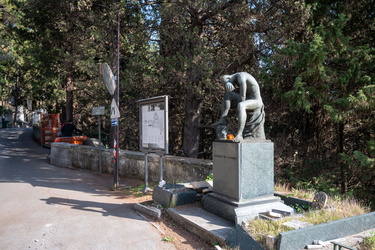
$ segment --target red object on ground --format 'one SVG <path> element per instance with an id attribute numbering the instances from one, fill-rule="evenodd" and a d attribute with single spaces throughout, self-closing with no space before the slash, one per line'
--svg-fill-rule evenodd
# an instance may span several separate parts
<path id="1" fill-rule="evenodd" d="M 59 129 L 59 114 L 42 114 L 41 117 L 40 130 L 41 128 L 41 134 L 40 141 L 41 139 L 41 144 L 49 146 L 51 142 L 55 142 L 54 141 L 57 136 Z"/>
<path id="2" fill-rule="evenodd" d="M 58 137 L 53 141 L 56 142 L 63 142 L 73 144 L 83 144 L 83 142 L 87 139 L 89 138 L 86 136 L 73 136 L 71 137 Z"/>

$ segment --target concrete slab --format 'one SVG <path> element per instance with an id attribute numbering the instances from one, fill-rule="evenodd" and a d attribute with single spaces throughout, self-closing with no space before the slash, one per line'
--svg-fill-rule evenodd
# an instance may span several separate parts
<path id="1" fill-rule="evenodd" d="M 264 249 L 240 226 L 235 227 L 234 223 L 230 222 L 205 210 L 201 205 L 195 204 L 191 204 L 189 205 L 181 206 L 170 208 L 167 210 L 172 219 L 187 229 L 205 240 L 210 242 L 213 244 L 218 244 L 221 246 L 229 246 L 237 249 L 251 249 L 253 250 Z"/>
<path id="2" fill-rule="evenodd" d="M 195 234 L 206 240 L 208 240 L 212 243 L 218 243 L 221 245 L 226 245 L 225 241 L 227 237 L 231 234 L 234 228 L 234 224 L 220 217 L 208 212 L 198 205 L 184 205 L 186 206 L 181 206 L 170 208 L 167 210 L 172 219 L 189 230 L 190 231 Z"/>

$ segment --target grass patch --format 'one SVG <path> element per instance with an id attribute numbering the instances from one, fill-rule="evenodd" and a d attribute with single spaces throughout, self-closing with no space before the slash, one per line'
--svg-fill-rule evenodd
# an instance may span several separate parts
<path id="1" fill-rule="evenodd" d="M 145 195 L 150 195 L 149 193 L 145 193 L 141 191 L 144 189 L 145 185 L 138 185 L 140 186 L 133 187 L 129 186 L 121 189 L 120 191 L 129 195 L 132 195 L 136 197 L 141 197 Z M 148 187 L 151 189 L 153 189 L 150 186 Z"/>
<path id="2" fill-rule="evenodd" d="M 313 200 L 314 196 L 316 192 L 314 191 L 310 191 L 304 190 L 300 188 L 289 188 L 291 187 L 287 184 L 283 183 L 284 184 L 278 183 L 277 183 L 274 188 L 275 192 L 278 193 L 279 193 L 288 197 L 293 197 L 306 200 Z"/>
<path id="3" fill-rule="evenodd" d="M 333 197 L 328 197 L 328 201 L 327 204 L 329 208 L 321 210 L 308 209 L 305 211 L 301 209 L 300 213 L 295 216 L 286 217 L 275 221 L 260 219 L 255 219 L 250 221 L 246 229 L 252 236 L 256 240 L 264 246 L 268 235 L 276 236 L 283 232 L 293 230 L 292 228 L 287 227 L 281 224 L 294 219 L 315 225 L 325 223 L 336 220 L 363 214 L 370 212 L 369 208 L 363 206 L 358 202 L 351 198 L 335 196 Z M 287 186 L 279 186 L 275 187 L 275 191 L 286 195 L 302 199 L 313 200 L 315 193 L 312 191 L 305 191 L 301 189 L 287 189 Z"/>
<path id="4" fill-rule="evenodd" d="M 162 239 L 162 240 L 166 242 L 173 242 L 174 240 L 174 238 L 169 236 L 167 236 Z"/>
<path id="5" fill-rule="evenodd" d="M 375 249 L 375 232 L 374 232 L 369 236 L 364 238 L 364 240 L 361 246 L 361 249 L 366 250 L 371 250 Z"/>

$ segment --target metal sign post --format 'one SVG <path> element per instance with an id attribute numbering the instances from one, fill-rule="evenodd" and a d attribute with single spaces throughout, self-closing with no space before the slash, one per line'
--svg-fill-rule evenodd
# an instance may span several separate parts
<path id="1" fill-rule="evenodd" d="M 150 190 L 150 188 L 148 186 L 148 153 L 146 153 L 145 156 L 144 164 L 145 170 L 145 187 L 140 191 L 142 192 L 146 192 Z"/>
<path id="2" fill-rule="evenodd" d="M 117 188 L 119 184 L 118 178 L 119 180 L 119 162 L 118 158 L 119 154 L 119 148 L 118 143 L 119 133 L 118 118 L 120 118 L 120 115 L 118 107 L 116 102 L 114 98 L 112 101 L 111 108 L 111 126 L 113 126 L 115 131 L 114 142 L 114 189 L 118 189 Z"/>
<path id="3" fill-rule="evenodd" d="M 163 155 L 168 154 L 169 141 L 168 136 L 168 132 L 169 128 L 168 123 L 168 106 L 169 97 L 166 95 L 145 99 L 139 100 L 140 110 L 140 150 L 145 153 L 145 187 L 143 191 L 147 191 L 148 187 L 148 160 L 147 158 L 149 153 L 155 153 L 160 156 L 159 161 L 159 186 L 161 187 L 166 183 L 163 179 Z"/>
<path id="4" fill-rule="evenodd" d="M 120 76 L 119 78 L 120 72 L 120 21 L 120 15 L 121 14 L 117 13 L 117 48 L 116 77 L 117 89 L 116 87 L 115 99 L 117 110 L 119 106 L 120 81 Z M 119 159 L 118 161 L 119 153 L 119 126 L 117 121 L 117 125 L 115 127 L 114 144 L 114 148 L 116 152 L 115 157 L 115 162 L 114 167 L 115 165 L 114 182 L 114 189 L 117 189 L 119 185 Z M 116 119 L 120 117 L 120 113 L 118 111 L 118 117 L 113 117 Z"/>
<path id="5" fill-rule="evenodd" d="M 98 135 L 99 142 L 99 146 L 98 144 L 99 150 L 99 174 L 102 175 L 102 158 L 101 149 L 102 145 L 101 140 L 101 117 L 102 116 L 98 115 L 98 129 L 99 137 Z"/>
<path id="6" fill-rule="evenodd" d="M 98 147 L 99 153 L 99 170 L 100 176 L 102 173 L 102 158 L 101 149 L 102 145 L 101 138 L 101 115 L 104 115 L 105 113 L 105 108 L 104 106 L 101 106 L 97 107 L 93 107 L 92 111 L 92 115 L 97 115 L 98 117 L 98 133 L 99 133 L 98 137 L 99 143 Z"/>
<path id="7" fill-rule="evenodd" d="M 118 158 L 119 154 L 119 122 L 118 118 L 120 117 L 119 108 L 118 110 L 119 104 L 120 82 L 119 76 L 120 64 L 120 16 L 117 12 L 117 41 L 116 64 L 116 77 L 112 72 L 109 66 L 105 63 L 101 63 L 101 70 L 103 75 L 103 79 L 106 86 L 110 95 L 114 97 L 112 101 L 111 108 L 111 126 L 113 126 L 114 136 L 114 180 L 113 190 L 117 189 L 119 185 L 119 162 Z"/>

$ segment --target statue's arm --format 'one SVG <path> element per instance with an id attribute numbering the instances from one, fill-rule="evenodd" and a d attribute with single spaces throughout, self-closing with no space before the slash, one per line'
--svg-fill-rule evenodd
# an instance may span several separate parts
<path id="1" fill-rule="evenodd" d="M 246 100 L 247 88 L 246 80 L 244 80 L 240 78 L 238 81 L 239 82 L 240 92 L 241 101 L 245 101 Z"/>
<path id="2" fill-rule="evenodd" d="M 227 92 L 230 92 L 234 90 L 235 88 L 231 82 L 226 82 L 225 84 L 225 88 Z"/>

